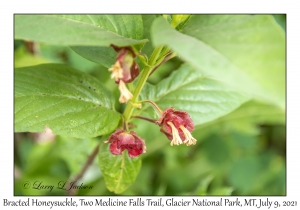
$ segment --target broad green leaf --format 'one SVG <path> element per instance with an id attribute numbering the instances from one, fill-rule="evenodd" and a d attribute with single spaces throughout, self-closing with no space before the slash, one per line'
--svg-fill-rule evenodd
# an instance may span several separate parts
<path id="1" fill-rule="evenodd" d="M 178 32 L 170 26 L 164 18 L 159 18 L 154 21 L 152 27 L 152 41 L 155 46 L 166 45 L 176 52 L 183 59 L 193 66 L 207 77 L 213 78 L 225 83 L 238 90 L 249 94 L 257 98 L 275 103 L 281 107 L 285 107 L 285 36 L 283 30 L 277 25 L 272 16 L 264 15 L 193 15 L 183 29 L 183 33 Z"/>
<path id="2" fill-rule="evenodd" d="M 117 127 L 120 117 L 119 113 L 114 110 L 114 100 L 112 94 L 93 77 L 87 74 L 62 64 L 46 64 L 42 65 L 20 68 L 15 68 L 15 78 L 14 82 L 15 98 L 14 115 L 15 113 L 15 132 L 42 132 L 47 125 L 55 134 L 65 135 L 72 137 L 82 138 L 93 137 L 110 133 Z"/>
<path id="3" fill-rule="evenodd" d="M 214 132 L 219 131 L 223 129 L 233 129 L 242 132 L 254 134 L 258 134 L 259 130 L 258 125 L 265 124 L 275 125 L 278 124 L 286 124 L 285 120 L 286 116 L 285 111 L 275 106 L 270 104 L 266 104 L 259 102 L 251 100 L 241 105 L 240 107 L 229 114 L 219 118 L 213 121 L 197 126 L 194 132 L 195 133 L 203 135 L 205 133 L 210 132 Z"/>
<path id="4" fill-rule="evenodd" d="M 106 186 L 109 191 L 119 194 L 126 190 L 129 186 L 130 187 L 135 180 L 140 170 L 141 166 L 141 157 L 129 158 L 128 154 L 126 149 L 121 155 L 112 155 L 109 149 L 109 144 L 101 143 L 99 148 L 98 159 L 99 166 L 105 180 Z"/>
<path id="5" fill-rule="evenodd" d="M 89 60 L 99 64 L 107 68 L 109 68 L 114 64 L 116 60 L 117 54 L 111 47 L 97 47 L 89 46 L 91 47 L 85 46 L 71 46 L 71 49 L 75 51 L 76 53 Z"/>
<path id="6" fill-rule="evenodd" d="M 143 53 L 146 54 L 149 59 L 154 49 L 151 40 L 150 29 L 153 22 L 156 18 L 156 17 L 157 16 L 148 14 L 146 15 L 142 15 L 144 29 L 143 32 L 144 33 L 143 36 L 144 39 L 148 39 L 149 41 L 145 43 L 144 47 L 143 48 Z"/>
<path id="7" fill-rule="evenodd" d="M 143 34 L 142 19 L 140 15 L 15 15 L 15 38 L 30 40 L 60 45 L 98 46 L 110 46 L 110 44 L 114 44 L 120 46 L 144 44 L 148 40 L 141 40 Z"/>
<path id="8" fill-rule="evenodd" d="M 117 24 L 116 26 L 118 30 L 116 32 L 116 28 L 112 27 L 108 27 L 112 25 L 107 23 L 107 29 L 107 30 L 118 33 L 118 34 L 123 36 L 127 38 L 132 38 L 140 40 L 141 39 L 149 39 L 150 37 L 149 33 L 150 25 L 149 21 L 147 21 L 145 26 L 145 16 L 147 16 L 147 20 L 151 17 L 156 16 L 147 15 L 101 15 L 101 19 L 109 18 L 115 20 Z M 86 46 L 70 46 L 76 53 L 89 60 L 98 63 L 106 68 L 110 68 L 115 61 L 117 54 L 112 47 L 87 46 Z M 123 25 L 119 23 L 124 19 L 134 20 L 132 24 L 136 26 L 125 30 L 123 29 Z M 148 41 L 146 44 L 148 50 L 149 43 Z M 139 51 L 142 46 L 138 47 Z"/>
<path id="9" fill-rule="evenodd" d="M 91 73 L 93 71 L 97 68 L 98 70 L 99 66 L 99 65 L 86 59 L 79 55 L 75 52 L 68 46 L 58 45 L 51 45 L 39 43 L 39 54 L 47 59 L 48 59 L 53 63 L 63 63 L 69 65 L 69 66 L 77 69 L 87 73 Z"/>
<path id="10" fill-rule="evenodd" d="M 213 79 L 206 77 L 198 71 L 186 64 L 183 64 L 178 70 L 173 72 L 168 78 L 163 80 L 155 86 L 147 84 L 142 91 L 141 96 L 143 100 L 147 99 L 156 102 L 159 107 L 163 110 L 169 107 L 173 107 L 178 110 L 183 110 L 189 113 L 195 124 L 198 125 L 213 120 L 226 114 L 232 111 L 248 100 L 249 97 L 232 90 L 225 85 Z"/>

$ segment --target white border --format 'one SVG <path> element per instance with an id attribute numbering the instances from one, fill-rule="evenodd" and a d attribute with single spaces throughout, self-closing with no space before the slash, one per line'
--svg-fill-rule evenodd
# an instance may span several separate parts
<path id="1" fill-rule="evenodd" d="M 271 201 L 298 200 L 298 207 L 291 209 L 298 209 L 300 204 L 299 195 L 300 184 L 299 177 L 299 155 L 300 150 L 299 143 L 300 139 L 299 134 L 300 105 L 299 98 L 300 75 L 299 60 L 299 17 L 298 4 L 294 1 L 239 1 L 170 1 L 152 0 L 148 2 L 144 1 L 111 1 L 84 1 L 81 6 L 75 1 L 29 1 L 0 1 L 1 19 L 0 51 L 1 65 L 0 76 L 1 80 L 0 84 L 1 106 L 0 113 L 1 119 L 0 123 L 1 135 L 0 144 L 1 152 L 1 192 L 0 201 L 2 207 L 4 198 L 11 200 L 27 199 L 24 197 L 13 197 L 13 88 L 13 14 L 16 13 L 138 13 L 212 13 L 287 13 L 287 122 L 287 197 L 268 197 Z M 66 197 L 35 197 L 41 200 L 64 200 Z M 266 199 L 267 197 L 238 197 L 238 199 L 242 200 L 247 198 Z M 87 200 L 93 200 L 101 197 L 81 197 Z M 135 197 L 113 197 L 123 200 L 127 200 Z M 236 209 L 241 207 L 224 207 L 223 205 L 222 209 Z M 176 199 L 191 199 L 194 197 L 176 197 Z M 200 197 L 214 200 L 219 197 Z M 161 197 L 142 197 L 144 199 L 150 198 L 156 199 Z M 224 197 L 234 201 L 235 197 Z M 209 209 L 204 207 L 188 207 L 194 208 Z M 49 209 L 49 207 L 39 207 L 39 209 Z M 80 197 L 75 197 L 75 199 L 79 201 Z M 162 197 L 165 201 L 169 197 Z M 127 209 L 132 209 L 132 207 L 124 207 Z M 18 207 L 10 207 L 10 209 L 14 209 Z M 255 209 L 248 207 L 243 209 Z M 92 207 L 98 209 L 103 207 Z M 165 207 L 168 209 L 175 207 Z"/>

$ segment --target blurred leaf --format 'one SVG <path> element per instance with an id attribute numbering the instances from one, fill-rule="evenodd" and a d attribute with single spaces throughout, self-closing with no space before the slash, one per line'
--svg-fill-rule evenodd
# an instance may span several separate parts
<path id="1" fill-rule="evenodd" d="M 273 105 L 261 103 L 260 102 L 251 100 L 245 103 L 240 107 L 229 114 L 219 118 L 213 121 L 197 126 L 194 132 L 201 133 L 206 132 L 219 132 L 221 128 L 228 130 L 232 129 L 251 134 L 258 134 L 258 125 L 263 124 L 272 124 L 270 125 L 279 124 L 285 124 L 285 111 Z"/>
<path id="2" fill-rule="evenodd" d="M 198 195 L 207 195 L 208 193 L 207 194 L 209 184 L 210 184 L 213 179 L 213 177 L 214 176 L 210 175 L 201 180 L 196 190 L 195 194 Z"/>
<path id="3" fill-rule="evenodd" d="M 50 63 L 50 61 L 46 59 L 39 55 L 33 55 L 27 52 L 24 46 L 25 45 L 21 45 L 14 53 L 14 66 L 15 68 L 29 66 L 37 65 L 46 63 Z"/>
<path id="4" fill-rule="evenodd" d="M 172 20 L 171 25 L 175 28 L 177 29 L 175 30 L 181 31 L 183 28 L 188 22 L 191 16 L 192 15 L 186 14 L 172 14 Z"/>
<path id="5" fill-rule="evenodd" d="M 243 150 L 247 151 L 251 151 L 257 148 L 258 144 L 258 140 L 256 136 L 247 134 L 248 133 L 244 133 L 233 131 L 231 134 L 233 142 L 234 142 L 235 146 Z M 234 148 L 235 150 L 237 149 L 235 148 Z"/>
<path id="6" fill-rule="evenodd" d="M 72 137 L 82 138 L 93 137 L 109 133 L 117 127 L 120 117 L 119 113 L 114 110 L 114 100 L 110 92 L 94 78 L 84 73 L 61 64 L 47 64 L 42 65 L 15 69 L 15 132 L 42 132 L 47 125 L 55 134 L 66 135 Z"/>
<path id="7" fill-rule="evenodd" d="M 215 189 L 208 195 L 219 196 L 227 196 L 232 194 L 233 190 L 233 188 L 229 187 L 221 187 L 216 189 Z"/>
<path id="8" fill-rule="evenodd" d="M 82 168 L 87 160 L 89 155 L 93 151 L 97 144 L 97 141 L 94 139 L 82 139 L 70 138 L 59 136 L 58 137 L 56 141 L 57 141 L 57 147 L 56 151 L 58 155 L 59 156 L 65 161 L 68 166 L 69 170 L 70 170 L 71 176 L 73 176 L 79 173 Z"/>
<path id="9" fill-rule="evenodd" d="M 186 64 L 183 64 L 178 70 L 173 72 L 169 77 L 163 80 L 155 86 L 148 84 L 143 88 L 141 95 L 142 100 L 146 99 L 154 101 L 163 110 L 169 107 L 173 107 L 179 110 L 183 110 L 189 113 L 195 124 L 196 125 L 211 121 L 232 111 L 250 98 L 237 92 L 229 88 L 215 80 L 205 77 L 198 71 Z"/>
<path id="10" fill-rule="evenodd" d="M 40 55 L 52 61 L 52 63 L 63 63 L 69 65 L 69 66 L 85 72 L 88 73 L 92 72 L 96 68 L 97 69 L 101 66 L 97 64 L 86 59 L 79 55 L 75 52 L 68 46 L 51 45 L 45 44 L 39 44 Z"/>
<path id="11" fill-rule="evenodd" d="M 231 185 L 232 185 L 243 193 L 245 193 L 249 192 L 256 182 L 259 181 L 258 177 L 263 170 L 264 168 L 258 156 L 250 156 L 248 157 L 241 157 L 235 161 L 229 173 L 229 181 Z"/>
<path id="12" fill-rule="evenodd" d="M 148 83 L 156 85 L 157 84 L 162 80 L 168 77 L 173 71 L 177 69 L 183 64 L 182 61 L 175 57 L 175 58 L 172 59 L 168 61 L 162 65 L 152 74 L 151 75 L 147 80 Z"/>
<path id="13" fill-rule="evenodd" d="M 277 23 L 282 27 L 285 32 L 286 30 L 286 14 L 274 14 L 273 16 Z"/>
<path id="14" fill-rule="evenodd" d="M 55 141 L 53 142 L 47 142 L 43 144 L 35 144 L 31 150 L 26 153 L 25 160 L 25 166 L 20 179 L 16 179 L 15 186 L 15 195 L 63 195 L 67 192 L 57 188 L 59 182 L 66 182 L 69 177 L 69 170 L 67 166 L 63 160 L 59 156 L 57 152 L 57 145 Z M 24 187 L 24 183 L 29 183 L 28 188 Z M 52 190 L 46 187 L 48 186 L 53 186 Z"/>
<path id="15" fill-rule="evenodd" d="M 78 55 L 80 55 L 85 58 L 89 60 L 97 63 L 107 68 L 110 68 L 113 63 L 114 65 L 117 55 L 117 53 L 110 47 L 95 47 L 77 46 L 71 46 L 71 49 L 75 51 Z"/>
<path id="16" fill-rule="evenodd" d="M 148 163 L 144 162 L 145 158 L 143 155 L 143 161 L 140 172 L 139 173 L 136 179 L 130 188 L 129 188 L 121 194 L 124 195 L 152 195 L 155 187 L 156 189 L 157 187 L 153 182 L 153 175 L 154 177 L 157 169 L 158 168 L 154 169 L 152 164 L 154 159 L 148 160 Z"/>
<path id="17" fill-rule="evenodd" d="M 188 25 L 183 29 L 183 34 L 177 31 L 170 26 L 164 18 L 159 18 L 154 21 L 152 25 L 152 40 L 155 46 L 167 45 L 186 61 L 203 73 L 205 77 L 213 78 L 227 84 L 240 91 L 242 91 L 260 99 L 267 100 L 277 104 L 283 108 L 285 105 L 285 37 L 284 33 L 276 23 L 272 17 L 268 15 L 195 15 L 190 18 Z"/>
<path id="18" fill-rule="evenodd" d="M 122 46 L 142 44 L 148 40 L 141 40 L 143 33 L 142 19 L 140 15 L 15 15 L 15 38 L 20 39 L 31 40 L 39 42 L 43 42 L 52 44 L 71 45 L 96 46 L 108 46 L 111 44 Z"/>
<path id="19" fill-rule="evenodd" d="M 219 166 L 221 170 L 223 170 L 225 163 L 230 159 L 231 153 L 229 148 L 227 144 L 223 138 L 218 135 L 214 135 L 214 134 L 207 139 L 202 145 L 204 151 L 206 155 L 206 157 L 212 164 L 217 165 Z"/>
<path id="20" fill-rule="evenodd" d="M 136 178 L 140 170 L 141 166 L 141 157 L 130 158 L 126 150 L 120 155 L 112 155 L 109 149 L 109 144 L 101 143 L 98 155 L 98 160 L 99 166 L 105 180 L 106 187 L 112 192 L 119 194 L 126 190 L 126 189 L 132 185 Z"/>
<path id="21" fill-rule="evenodd" d="M 15 141 L 14 143 L 14 147 L 18 148 L 16 149 L 18 150 L 14 151 L 14 156 L 18 158 L 15 158 L 15 164 L 18 165 L 22 170 L 27 164 L 27 160 L 26 158 L 28 154 L 29 153 L 31 152 L 34 146 L 34 145 L 33 141 L 29 138 L 27 137 L 25 137 L 19 141 Z"/>
<path id="22" fill-rule="evenodd" d="M 22 40 L 14 39 L 14 51 L 15 51 L 20 47 L 24 45 L 24 41 Z"/>
<path id="23" fill-rule="evenodd" d="M 145 15 L 142 15 L 143 24 L 144 28 L 143 33 L 143 37 L 144 39 L 148 39 L 149 41 L 145 43 L 144 47 L 143 48 L 143 53 L 146 54 L 149 59 L 154 49 L 151 39 L 150 30 L 151 26 L 153 22 L 156 18 L 156 16 L 154 15 L 146 14 L 148 15 L 143 14 Z"/>
<path id="24" fill-rule="evenodd" d="M 165 195 L 167 187 L 168 186 L 164 183 L 161 183 L 159 186 L 157 192 L 153 195 L 157 196 L 161 196 Z"/>

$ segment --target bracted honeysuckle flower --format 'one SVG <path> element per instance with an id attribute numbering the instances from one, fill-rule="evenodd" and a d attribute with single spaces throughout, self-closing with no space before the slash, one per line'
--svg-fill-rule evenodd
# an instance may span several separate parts
<path id="1" fill-rule="evenodd" d="M 114 81 L 119 85 L 120 95 L 121 93 L 119 100 L 120 103 L 127 103 L 133 97 L 132 93 L 128 90 L 125 83 L 129 83 L 133 81 L 139 74 L 139 67 L 135 61 L 133 60 L 136 56 L 132 48 L 130 47 L 118 47 L 114 45 L 112 45 L 112 46 L 118 54 L 116 60 L 116 61 L 108 71 L 112 71 L 111 78 L 116 80 Z"/>
<path id="2" fill-rule="evenodd" d="M 110 143 L 110 152 L 115 155 L 121 155 L 124 150 L 128 150 L 128 156 L 132 158 L 141 155 L 141 154 L 146 152 L 146 148 L 145 141 L 137 135 L 134 131 L 126 132 L 125 130 L 121 129 L 117 129 L 109 138 L 105 143 Z"/>
<path id="3" fill-rule="evenodd" d="M 194 145 L 195 145 L 197 140 L 192 136 L 190 132 L 195 129 L 194 128 L 194 124 L 187 112 L 181 111 L 175 111 L 175 109 L 171 107 L 167 108 L 163 113 L 162 111 L 161 117 L 155 122 L 161 127 L 160 131 L 164 133 L 167 137 L 167 138 L 171 140 L 171 146 L 175 145 L 186 144 L 187 146 Z"/>
<path id="4" fill-rule="evenodd" d="M 122 81 L 124 80 L 120 80 L 119 85 L 119 90 L 121 94 L 119 100 L 120 103 L 125 103 L 129 100 L 132 99 L 133 96 L 131 92 L 127 89 L 126 84 Z"/>

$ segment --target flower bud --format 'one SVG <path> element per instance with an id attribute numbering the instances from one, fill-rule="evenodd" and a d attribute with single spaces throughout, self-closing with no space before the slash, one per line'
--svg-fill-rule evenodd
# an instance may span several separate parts
<path id="1" fill-rule="evenodd" d="M 193 138 L 190 132 L 195 129 L 194 128 L 194 124 L 187 112 L 181 111 L 175 111 L 175 109 L 171 107 L 169 108 L 168 108 L 163 112 L 161 116 L 156 122 L 161 128 L 160 131 L 165 134 L 167 138 L 171 140 L 171 146 L 175 145 L 179 145 L 183 143 L 184 143 L 188 146 L 193 145 L 195 145 L 197 140 Z"/>
<path id="2" fill-rule="evenodd" d="M 105 143 L 110 143 L 110 150 L 112 154 L 117 155 L 121 155 L 124 150 L 128 150 L 129 157 L 133 158 L 134 157 L 138 156 L 141 154 L 146 152 L 146 148 L 145 141 L 137 135 L 134 131 L 130 131 L 129 133 L 121 129 L 117 129 L 109 138 Z"/>

